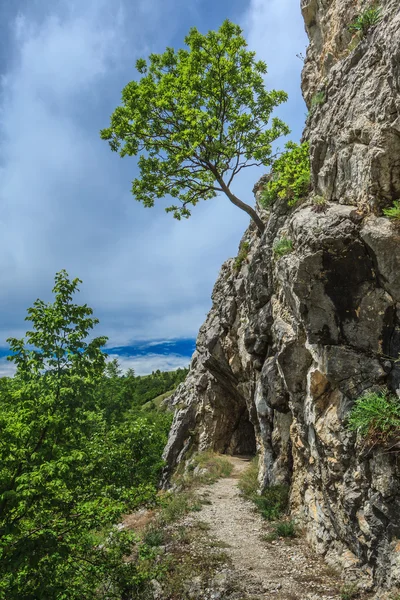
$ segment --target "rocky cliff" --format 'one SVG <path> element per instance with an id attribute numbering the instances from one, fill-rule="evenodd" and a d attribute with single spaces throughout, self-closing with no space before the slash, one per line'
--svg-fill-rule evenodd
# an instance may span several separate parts
<path id="1" fill-rule="evenodd" d="M 286 201 L 278 201 L 265 217 L 267 226 L 261 240 L 251 226 L 242 240 L 240 259 L 224 263 L 212 294 L 213 306 L 199 334 L 189 374 L 172 399 L 177 409 L 165 455 L 168 465 L 165 478 L 191 447 L 231 453 L 260 453 L 260 487 L 283 482 L 291 485 L 291 512 L 306 529 L 309 540 L 333 565 L 342 567 L 369 586 L 400 586 L 400 444 L 394 442 L 391 447 L 367 446 L 346 425 L 353 402 L 367 390 L 386 388 L 400 397 L 400 230 L 380 210 L 400 197 L 400 14 L 397 0 L 383 0 L 380 22 L 361 39 L 349 33 L 348 25 L 369 3 L 352 0 L 302 0 L 302 9 L 310 41 L 303 73 L 303 93 L 310 110 L 304 137 L 310 141 L 313 193 L 295 208 L 288 208 Z M 292 241 L 292 251 L 280 257 L 274 250 L 274 244 L 283 237 Z M 317 211 L 311 196 L 322 195 L 326 203 Z M 317 92 L 319 103 L 311 102 Z"/>

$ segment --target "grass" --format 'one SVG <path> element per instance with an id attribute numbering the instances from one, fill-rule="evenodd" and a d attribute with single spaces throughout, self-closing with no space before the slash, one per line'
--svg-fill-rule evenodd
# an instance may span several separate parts
<path id="1" fill-rule="evenodd" d="M 267 534 L 263 535 L 261 539 L 266 542 L 274 541 L 280 538 L 289 538 L 291 539 L 297 537 L 297 533 L 294 521 L 281 521 L 276 523 L 273 527 L 272 531 Z"/>
<path id="2" fill-rule="evenodd" d="M 393 202 L 393 206 L 389 208 L 385 209 L 383 209 L 383 214 L 387 217 L 393 220 L 400 221 L 400 200 L 397 200 Z"/>
<path id="3" fill-rule="evenodd" d="M 164 526 L 177 521 L 182 517 L 189 512 L 197 511 L 201 511 L 201 502 L 190 492 L 176 492 L 174 493 L 167 493 L 160 499 L 161 508 L 156 517 L 156 519 L 160 526 Z"/>
<path id="4" fill-rule="evenodd" d="M 239 478 L 238 485 L 241 492 L 245 497 L 250 499 L 257 494 L 259 486 L 258 481 L 259 459 L 256 455 L 252 460 L 249 466 L 246 470 L 242 472 Z"/>
<path id="5" fill-rule="evenodd" d="M 276 241 L 273 245 L 273 251 L 275 255 L 281 257 L 293 251 L 293 244 L 292 240 L 284 236 L 283 237 Z"/>
<path id="6" fill-rule="evenodd" d="M 367 441 L 371 443 L 385 443 L 391 438 L 400 436 L 400 401 L 397 397 L 389 395 L 385 390 L 379 393 L 375 392 L 368 392 L 356 400 L 349 417 L 348 425 L 350 430 L 356 431 Z"/>
<path id="7" fill-rule="evenodd" d="M 261 495 L 258 492 L 259 488 L 258 477 L 258 458 L 256 457 L 251 463 L 248 469 L 242 473 L 239 479 L 238 486 L 243 496 L 254 502 L 258 510 L 265 519 L 269 521 L 277 520 L 287 512 L 289 496 L 289 487 L 284 485 L 278 485 L 267 487 Z"/>
<path id="8" fill-rule="evenodd" d="M 172 478 L 172 483 L 183 489 L 193 489 L 201 485 L 208 485 L 213 483 L 222 477 L 228 477 L 233 470 L 233 466 L 229 460 L 224 456 L 213 452 L 209 450 L 194 455 L 186 466 L 182 462 Z"/>
<path id="9" fill-rule="evenodd" d="M 287 512 L 289 495 L 289 487 L 282 485 L 276 485 L 266 488 L 265 490 L 261 495 L 253 497 L 253 500 L 262 516 L 269 521 L 273 521 L 278 519 Z"/>
<path id="10" fill-rule="evenodd" d="M 143 411 L 161 410 L 165 410 L 165 407 L 163 405 L 163 401 L 167 398 L 171 396 L 174 392 L 176 388 L 173 389 L 158 396 L 152 400 L 147 402 L 141 407 Z"/>

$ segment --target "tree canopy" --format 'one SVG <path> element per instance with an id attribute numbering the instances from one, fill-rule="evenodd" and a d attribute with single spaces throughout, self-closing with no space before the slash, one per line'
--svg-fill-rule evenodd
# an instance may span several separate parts
<path id="1" fill-rule="evenodd" d="M 153 207 L 157 198 L 171 197 L 175 203 L 165 209 L 178 219 L 190 217 L 190 209 L 202 199 L 210 199 L 223 192 L 231 202 L 249 214 L 262 233 L 264 226 L 255 209 L 238 198 L 230 189 L 234 179 L 244 168 L 273 164 L 272 144 L 279 136 L 289 134 L 289 127 L 276 116 L 269 122 L 273 109 L 288 99 L 284 91 L 267 91 L 263 82 L 268 66 L 262 61 L 257 61 L 254 52 L 248 50 L 241 28 L 226 19 L 218 31 L 211 31 L 204 35 L 193 27 L 185 39 L 188 49 L 167 48 L 163 54 L 151 54 L 148 61 L 140 58 L 135 65 L 142 78 L 127 84 L 122 93 L 122 103 L 112 114 L 110 127 L 102 130 L 101 135 L 122 157 L 139 155 L 138 163 L 140 176 L 132 182 L 132 194 L 147 207 Z"/>
<path id="2" fill-rule="evenodd" d="M 151 415 L 132 409 L 126 395 L 120 394 L 112 379 L 124 381 L 114 362 L 104 375 L 106 356 L 101 350 L 107 338 L 87 338 L 97 322 L 88 306 L 75 304 L 72 297 L 78 289 L 79 279 L 71 280 L 64 271 L 57 274 L 54 289 L 54 303 L 37 300 L 27 313 L 31 326 L 24 339 L 8 339 L 13 353 L 10 359 L 18 366 L 15 378 L 0 380 L 0 599 L 15 600 L 107 600 L 131 597 L 143 580 L 152 576 L 143 571 L 140 561 L 126 560 L 132 553 L 133 533 L 115 528 L 122 516 L 144 502 L 154 502 L 157 482 L 162 464 L 161 454 L 166 442 L 171 418 L 169 414 Z"/>

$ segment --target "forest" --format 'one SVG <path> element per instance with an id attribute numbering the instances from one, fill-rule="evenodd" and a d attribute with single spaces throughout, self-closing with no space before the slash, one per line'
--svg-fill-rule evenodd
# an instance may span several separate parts
<path id="1" fill-rule="evenodd" d="M 118 598 L 133 594 L 149 576 L 139 561 L 126 561 L 135 543 L 135 535 L 118 527 L 122 516 L 144 505 L 151 506 L 157 503 L 157 486 L 162 466 L 162 455 L 172 418 L 168 411 L 141 410 L 144 404 L 175 388 L 187 373 L 187 369 L 136 377 L 132 369 L 123 375 L 116 359 L 108 363 L 103 348 L 107 339 L 90 335 L 97 322 L 88 306 L 76 304 L 74 300 L 80 281 L 70 279 L 64 270 L 55 276 L 54 302 L 48 304 L 38 299 L 28 311 L 27 319 L 31 328 L 24 339 L 9 339 L 10 359 L 16 366 L 16 376 L 0 378 L 0 598 L 8 600 Z M 152 550 L 141 545 L 140 557 Z"/>

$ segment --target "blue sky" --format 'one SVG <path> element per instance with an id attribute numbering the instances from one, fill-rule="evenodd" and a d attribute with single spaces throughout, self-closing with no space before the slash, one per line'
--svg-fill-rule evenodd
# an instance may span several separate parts
<path id="1" fill-rule="evenodd" d="M 210 307 L 210 294 L 222 262 L 237 253 L 238 244 L 249 218 L 222 197 L 196 206 L 190 220 L 178 222 L 164 212 L 165 203 L 147 210 L 130 195 L 130 184 L 136 173 L 135 158 L 120 159 L 99 136 L 99 130 L 108 125 L 110 114 L 118 104 L 123 86 L 136 76 L 135 59 L 164 50 L 166 46 L 180 47 L 191 25 L 203 31 L 218 28 L 226 17 L 242 25 L 250 47 L 268 64 L 267 87 L 287 90 L 290 101 L 278 113 L 290 125 L 295 141 L 300 137 L 306 111 L 300 92 L 300 73 L 302 64 L 295 54 L 304 53 L 307 42 L 298 3 L 291 0 L 83 0 L 19 0 L 0 4 L 0 374 L 10 373 L 11 365 L 3 359 L 7 351 L 6 337 L 24 335 L 26 310 L 36 298 L 49 299 L 55 273 L 62 269 L 84 280 L 78 300 L 90 304 L 101 321 L 96 333 L 108 335 L 111 352 L 120 357 L 123 368 L 133 366 L 138 374 L 187 365 L 194 346 L 194 338 Z M 243 173 L 234 190 L 246 201 L 252 202 L 251 187 L 263 173 L 262 169 Z"/>

